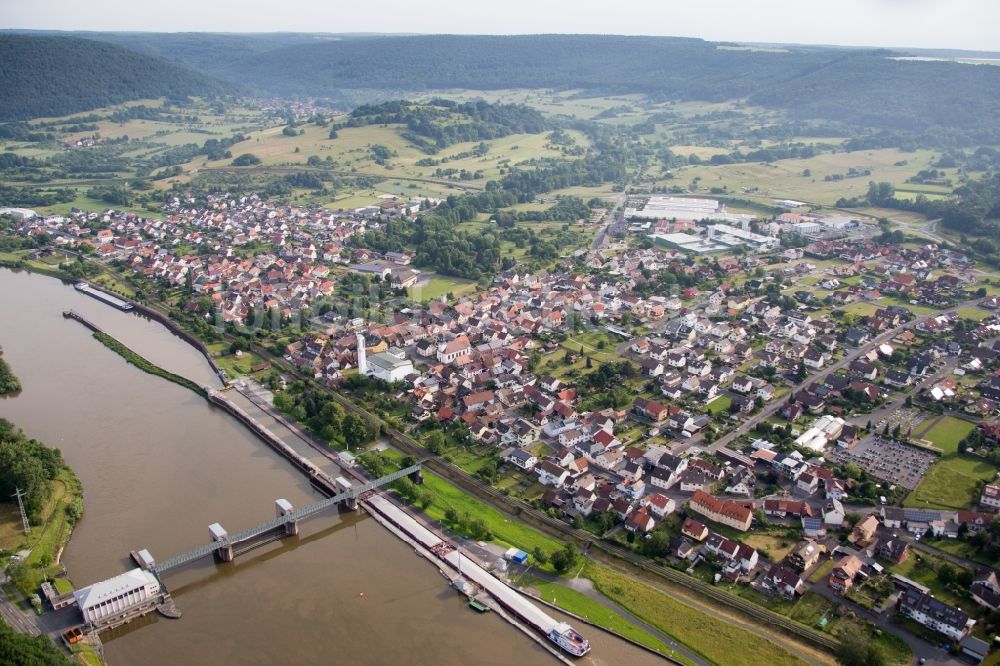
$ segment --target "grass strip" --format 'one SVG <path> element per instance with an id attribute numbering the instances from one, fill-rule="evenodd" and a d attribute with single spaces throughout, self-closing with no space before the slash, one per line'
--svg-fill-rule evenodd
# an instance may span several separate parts
<path id="1" fill-rule="evenodd" d="M 96 332 L 92 335 L 107 347 L 121 356 L 129 363 L 148 373 L 168 380 L 191 390 L 200 395 L 204 395 L 203 389 L 194 382 L 188 379 L 159 367 L 135 352 L 116 339 L 104 332 Z"/>
<path id="2" fill-rule="evenodd" d="M 767 664 L 771 666 L 807 664 L 803 660 L 763 637 L 695 609 L 646 584 L 606 567 L 589 563 L 582 574 L 591 580 L 599 592 L 648 624 L 669 635 L 676 637 L 678 641 L 707 659 L 722 666 L 752 664 Z"/>

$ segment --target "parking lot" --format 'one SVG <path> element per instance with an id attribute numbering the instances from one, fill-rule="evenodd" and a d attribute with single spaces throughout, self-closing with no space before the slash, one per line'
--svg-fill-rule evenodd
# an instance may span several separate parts
<path id="1" fill-rule="evenodd" d="M 879 435 L 864 438 L 855 448 L 848 450 L 838 448 L 827 450 L 827 457 L 836 463 L 853 462 L 875 477 L 912 490 L 918 485 L 937 458 L 934 454 L 884 438 Z"/>

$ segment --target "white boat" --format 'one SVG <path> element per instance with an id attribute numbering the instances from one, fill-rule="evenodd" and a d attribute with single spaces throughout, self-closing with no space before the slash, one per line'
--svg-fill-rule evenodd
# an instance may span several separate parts
<path id="1" fill-rule="evenodd" d="M 585 655 L 590 649 L 590 645 L 588 641 L 568 624 L 564 622 L 556 625 L 548 634 L 548 638 L 554 642 L 562 649 L 572 655 L 578 657 Z"/>

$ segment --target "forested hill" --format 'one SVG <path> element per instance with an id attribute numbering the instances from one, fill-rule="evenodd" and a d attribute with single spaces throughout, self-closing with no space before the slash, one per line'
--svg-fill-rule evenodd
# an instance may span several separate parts
<path id="1" fill-rule="evenodd" d="M 675 92 L 680 96 L 726 99 L 745 96 L 758 88 L 761 81 L 785 79 L 800 70 L 829 62 L 829 55 L 806 53 L 794 55 L 717 50 L 714 44 L 695 39 L 676 38 L 576 35 L 469 36 L 444 35 L 356 39 L 289 46 L 229 63 L 219 74 L 234 79 L 239 77 L 274 91 L 290 93 L 335 88 L 404 89 L 414 90 L 456 88 L 480 89 L 557 87 Z"/>
<path id="2" fill-rule="evenodd" d="M 790 46 L 783 50 L 753 50 L 690 38 L 575 35 L 467 36 L 370 36 L 278 33 L 271 34 L 71 33 L 74 37 L 0 32 L 0 84 L 4 84 L 0 120 L 74 111 L 131 98 L 218 91 L 217 79 L 270 95 L 323 97 L 344 101 L 385 100 L 427 90 L 530 88 L 584 89 L 596 94 L 639 92 L 657 99 L 717 101 L 747 99 L 754 104 L 782 109 L 796 117 L 842 121 L 852 126 L 935 137 L 934 145 L 1000 144 L 1000 67 L 942 62 L 900 61 L 891 58 L 906 53 L 845 48 Z"/>
<path id="3" fill-rule="evenodd" d="M 32 36 L 0 33 L 0 120 L 19 120 L 42 116 L 59 116 L 135 99 L 166 97 L 174 98 L 195 95 L 203 96 L 225 92 L 229 86 L 218 81 L 159 59 L 139 54 L 110 44 L 71 37 Z"/>
<path id="4" fill-rule="evenodd" d="M 229 62 L 216 70 L 221 78 L 245 81 L 273 93 L 323 95 L 343 89 L 410 91 L 456 88 L 487 90 L 517 87 L 581 88 L 599 92 L 641 92 L 665 99 L 717 101 L 747 98 L 757 104 L 785 109 L 800 116 L 836 120 L 889 130 L 943 128 L 989 132 L 995 141 L 1000 135 L 1000 116 L 992 111 L 1000 104 L 1000 67 L 892 60 L 890 52 L 853 49 L 789 47 L 787 52 L 736 50 L 698 39 L 583 35 L 538 35 L 530 36 L 421 36 L 362 38 L 291 45 Z"/>

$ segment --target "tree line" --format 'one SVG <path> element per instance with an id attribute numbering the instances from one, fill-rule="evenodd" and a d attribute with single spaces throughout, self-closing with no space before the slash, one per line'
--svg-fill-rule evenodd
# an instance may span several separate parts
<path id="1" fill-rule="evenodd" d="M 19 488 L 24 493 L 23 497 L 24 507 L 31 521 L 37 520 L 51 492 L 51 483 L 65 464 L 60 450 L 47 447 L 39 441 L 29 438 L 6 419 L 0 418 L 0 501 L 7 503 Z"/>

